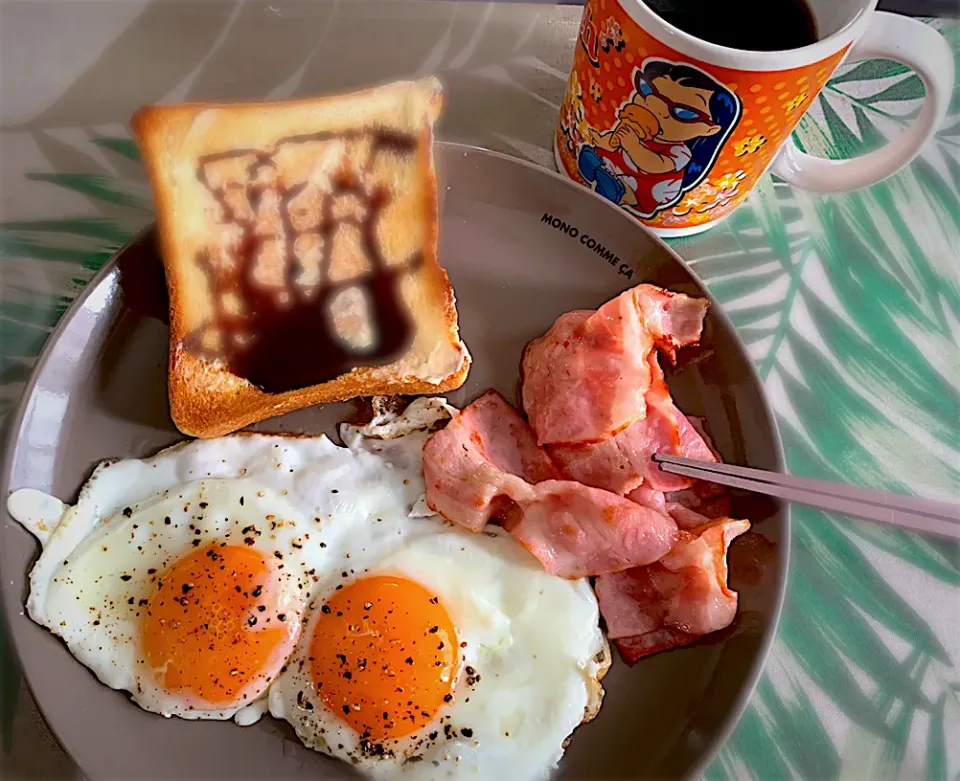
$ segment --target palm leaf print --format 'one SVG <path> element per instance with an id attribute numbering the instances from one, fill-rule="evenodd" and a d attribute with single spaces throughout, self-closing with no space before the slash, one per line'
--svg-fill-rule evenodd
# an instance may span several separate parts
<path id="1" fill-rule="evenodd" d="M 92 275 L 150 219 L 151 203 L 131 185 L 108 176 L 81 174 L 30 174 L 28 179 L 44 182 L 83 194 L 94 204 L 119 206 L 129 213 L 125 220 L 103 217 L 78 217 L 53 220 L 23 221 L 0 223 L 0 266 L 8 273 L 12 266 L 32 261 L 70 264 L 73 268 L 68 285 L 56 296 L 46 291 L 32 290 L 9 281 L 10 275 L 5 273 L 0 308 L 0 338 L 4 339 L 0 367 L 0 419 L 8 412 L 18 384 L 26 376 L 8 376 L 10 366 L 31 365 L 46 337 L 79 291 Z M 136 151 L 128 139 L 95 138 L 93 142 L 112 152 L 129 158 Z"/>
<path id="2" fill-rule="evenodd" d="M 807 195 L 769 178 L 715 236 L 685 240 L 678 246 L 729 310 L 776 406 L 790 471 L 814 477 L 948 498 L 960 496 L 960 358 L 956 348 L 960 315 L 960 286 L 954 265 L 960 230 L 960 101 L 955 96 L 947 122 L 923 155 L 902 173 L 868 190 L 829 197 Z M 928 778 L 956 778 L 959 758 L 947 751 L 949 736 L 960 729 L 955 661 L 940 640 L 953 628 L 934 610 L 925 610 L 917 588 L 909 599 L 892 586 L 879 561 L 945 595 L 960 582 L 960 545 L 887 529 L 805 508 L 794 508 L 794 546 L 788 597 L 779 635 L 779 664 L 766 673 L 748 713 L 707 774 L 717 778 L 751 777 L 876 778 L 901 776 L 907 756 L 922 757 Z M 830 82 L 798 129 L 798 141 L 808 152 L 842 159 L 876 148 L 915 116 L 924 91 L 918 78 L 897 63 L 869 61 L 844 68 Z M 803 753 L 797 745 L 799 728 L 817 748 Z M 957 51 L 957 27 L 944 27 Z"/>

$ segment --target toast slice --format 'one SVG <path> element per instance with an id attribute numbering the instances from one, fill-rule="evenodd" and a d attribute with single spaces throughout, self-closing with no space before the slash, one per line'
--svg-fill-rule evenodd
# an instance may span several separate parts
<path id="1" fill-rule="evenodd" d="M 131 123 L 147 167 L 157 207 L 158 229 L 170 302 L 169 397 L 173 421 L 184 434 L 205 438 L 226 434 L 258 421 L 310 405 L 364 396 L 435 393 L 459 388 L 468 373 L 471 357 L 460 339 L 453 289 L 437 258 L 438 226 L 437 189 L 432 149 L 433 127 L 441 105 L 440 83 L 430 80 L 397 83 L 342 96 L 263 104 L 146 106 L 136 113 Z"/>

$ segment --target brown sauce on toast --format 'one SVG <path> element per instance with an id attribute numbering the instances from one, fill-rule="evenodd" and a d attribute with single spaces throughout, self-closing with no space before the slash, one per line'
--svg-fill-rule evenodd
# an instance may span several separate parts
<path id="1" fill-rule="evenodd" d="M 199 158 L 195 175 L 220 207 L 223 225 L 239 231 L 239 240 L 232 243 L 226 264 L 215 264 L 208 249 L 198 253 L 197 262 L 206 277 L 212 297 L 213 315 L 204 326 L 187 335 L 184 347 L 200 357 L 223 360 L 231 372 L 246 379 L 266 392 L 277 393 L 325 383 L 355 368 L 390 364 L 402 356 L 412 344 L 415 326 L 399 291 L 403 275 L 422 264 L 422 254 L 418 252 L 401 265 L 388 265 L 376 236 L 377 223 L 392 195 L 383 184 L 368 186 L 367 181 L 379 154 L 385 151 L 404 157 L 417 154 L 418 138 L 380 128 L 356 132 L 307 134 L 280 140 L 271 152 L 254 149 L 238 149 Z M 363 167 L 351 167 L 345 155 L 339 170 L 330 176 L 330 190 L 322 195 L 319 221 L 308 230 L 296 230 L 291 219 L 291 203 L 308 186 L 306 182 L 288 184 L 276 175 L 274 156 L 286 144 L 356 140 L 372 143 Z M 364 297 L 372 340 L 361 348 L 346 341 L 334 330 L 331 307 L 334 297 L 350 286 L 359 289 Z M 342 282 L 329 280 L 335 233 L 345 223 L 356 226 L 369 272 Z M 237 208 L 240 186 L 233 182 L 234 192 L 210 180 L 210 165 L 243 157 L 253 158 L 245 172 L 242 208 Z M 320 240 L 319 282 L 306 288 L 299 281 L 304 268 L 295 248 L 296 240 L 310 233 Z M 282 258 L 284 288 L 268 287 L 255 278 L 255 267 L 267 242 L 273 242 L 271 249 Z M 279 225 L 270 233 L 257 226 L 264 197 L 278 199 Z M 334 205 L 338 196 L 354 196 L 360 207 L 351 215 L 335 215 Z M 231 307 L 223 303 L 228 295 L 236 303 Z"/>

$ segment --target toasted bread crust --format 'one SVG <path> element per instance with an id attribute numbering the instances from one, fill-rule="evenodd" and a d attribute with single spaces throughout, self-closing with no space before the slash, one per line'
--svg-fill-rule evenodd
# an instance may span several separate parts
<path id="1" fill-rule="evenodd" d="M 223 435 L 258 421 L 308 406 L 363 396 L 438 393 L 455 389 L 465 381 L 470 365 L 469 354 L 460 339 L 454 293 L 447 274 L 437 261 L 438 207 L 432 148 L 432 124 L 439 112 L 441 97 L 437 81 L 396 83 L 348 95 L 273 104 L 146 106 L 133 115 L 132 125 L 147 168 L 156 203 L 159 238 L 169 292 L 171 332 L 168 385 L 172 420 L 184 434 L 205 438 Z M 398 197 L 421 199 L 410 204 L 417 223 L 409 230 L 422 230 L 421 263 L 403 287 L 418 334 L 412 347 L 403 356 L 389 365 L 356 368 L 319 385 L 270 394 L 230 371 L 224 362 L 189 350 L 186 337 L 202 323 L 212 300 L 195 258 L 218 225 L 202 209 L 204 193 L 193 171 L 199 157 L 238 147 L 269 147 L 283 137 L 328 131 L 341 132 L 371 127 L 394 129 L 416 135 L 415 191 Z M 399 218 L 384 228 L 387 239 L 407 240 Z M 310 350 L 309 335 L 305 335 L 304 350 Z"/>

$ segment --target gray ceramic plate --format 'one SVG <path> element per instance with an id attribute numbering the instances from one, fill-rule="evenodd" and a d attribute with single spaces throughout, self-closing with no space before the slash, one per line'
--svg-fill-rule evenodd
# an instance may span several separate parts
<path id="1" fill-rule="evenodd" d="M 514 398 L 521 348 L 567 310 L 593 307 L 641 280 L 693 294 L 707 295 L 690 270 L 670 249 L 600 197 L 542 169 L 485 151 L 443 144 L 438 147 L 442 202 L 441 257 L 455 285 L 462 333 L 475 359 L 468 383 L 450 399 L 460 406 L 491 386 Z M 2 496 L 11 488 L 38 487 L 71 502 L 98 460 L 113 457 L 141 457 L 182 438 L 169 419 L 166 394 L 167 333 L 163 276 L 151 233 L 126 247 L 87 287 L 47 343 L 10 434 Z M 704 764 L 733 727 L 757 679 L 777 622 L 785 582 L 789 534 L 786 510 L 766 500 L 738 496 L 734 514 L 754 520 L 759 531 L 737 541 L 731 551 L 732 584 L 740 593 L 740 612 L 732 628 L 695 646 L 650 658 L 629 669 L 617 659 L 604 684 L 608 694 L 598 719 L 577 731 L 562 766 L 562 778 L 661 778 L 688 775 Z M 267 717 L 254 727 L 241 728 L 230 722 L 191 722 L 157 717 L 135 707 L 124 693 L 110 690 L 70 656 L 62 642 L 23 615 L 27 573 L 38 551 L 34 540 L 2 511 L 2 591 L 11 635 L 32 691 L 47 721 L 88 779 L 178 778 L 337 778 L 351 776 L 348 767 L 303 748 L 286 726 Z M 726 460 L 771 469 L 781 468 L 781 450 L 773 419 L 747 354 L 718 306 L 708 314 L 703 345 L 667 378 L 682 410 L 706 417 L 713 439 Z M 260 424 L 265 431 L 334 432 L 334 425 L 353 409 L 343 403 L 305 410 Z"/>

